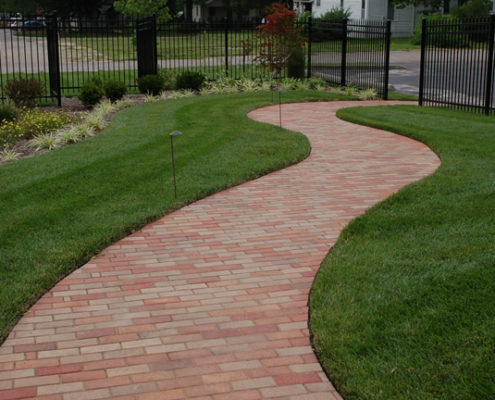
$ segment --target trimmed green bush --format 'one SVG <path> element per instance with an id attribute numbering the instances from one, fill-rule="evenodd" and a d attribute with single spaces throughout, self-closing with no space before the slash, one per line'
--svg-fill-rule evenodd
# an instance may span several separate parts
<path id="1" fill-rule="evenodd" d="M 296 51 L 289 57 L 287 65 L 287 73 L 289 78 L 304 79 L 305 77 L 305 69 L 306 59 L 304 51 L 301 49 Z"/>
<path id="2" fill-rule="evenodd" d="M 164 80 L 161 75 L 153 74 L 145 75 L 139 78 L 138 79 L 138 88 L 141 94 L 145 94 L 158 95 L 164 88 Z"/>
<path id="3" fill-rule="evenodd" d="M 125 83 L 114 79 L 105 81 L 103 86 L 106 97 L 113 103 L 123 98 L 127 91 L 127 87 Z"/>
<path id="4" fill-rule="evenodd" d="M 205 76 L 199 72 L 189 71 L 185 71 L 178 75 L 176 79 L 176 89 L 180 90 L 189 89 L 193 90 L 198 91 L 205 80 Z"/>
<path id="5" fill-rule="evenodd" d="M 95 105 L 102 99 L 105 94 L 105 92 L 101 84 L 98 80 L 91 80 L 84 83 L 80 90 L 78 97 L 85 107 L 91 107 Z"/>
<path id="6" fill-rule="evenodd" d="M 18 119 L 20 113 L 18 109 L 12 103 L 8 102 L 6 103 L 0 104 L 0 121 L 14 121 Z"/>
<path id="7" fill-rule="evenodd" d="M 343 36 L 343 27 L 342 22 L 350 18 L 351 12 L 349 8 L 345 9 L 341 7 L 333 7 L 332 9 L 317 19 L 315 19 L 313 25 L 312 40 L 316 42 L 330 40 L 342 40 Z"/>
<path id="8" fill-rule="evenodd" d="M 159 73 L 163 80 L 163 90 L 172 90 L 175 88 L 175 84 L 176 78 L 175 73 L 170 70 L 166 69 L 161 69 Z"/>
<path id="9" fill-rule="evenodd" d="M 27 107 L 31 108 L 35 106 L 36 98 L 38 98 L 43 94 L 43 90 L 41 84 L 37 79 L 33 78 L 27 78 L 19 77 L 12 80 L 8 81 L 5 88 L 6 96 L 14 102 L 17 107 Z"/>

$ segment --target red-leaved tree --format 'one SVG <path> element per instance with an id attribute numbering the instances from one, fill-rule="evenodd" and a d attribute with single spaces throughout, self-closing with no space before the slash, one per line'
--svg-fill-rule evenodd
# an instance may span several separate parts
<path id="1" fill-rule="evenodd" d="M 301 29 L 296 26 L 297 18 L 296 11 L 288 9 L 285 4 L 274 3 L 266 8 L 268 14 L 266 18 L 267 22 L 265 24 L 258 26 L 258 38 L 261 39 L 261 49 L 260 53 L 257 57 L 257 61 L 262 65 L 267 66 L 274 72 L 280 75 L 287 65 L 288 61 L 293 54 L 303 49 L 305 45 L 305 40 L 301 34 Z"/>

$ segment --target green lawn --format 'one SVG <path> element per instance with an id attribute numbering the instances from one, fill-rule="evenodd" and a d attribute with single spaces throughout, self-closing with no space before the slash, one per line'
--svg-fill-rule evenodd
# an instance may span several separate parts
<path id="1" fill-rule="evenodd" d="M 323 264 L 311 293 L 311 327 L 314 346 L 325 369 L 345 399 L 380 400 L 487 400 L 495 397 L 495 119 L 451 110 L 420 108 L 412 106 L 392 106 L 384 108 L 357 108 L 339 111 L 339 116 L 350 121 L 390 130 L 424 142 L 442 158 L 442 164 L 435 174 L 417 183 L 410 185 L 350 223 Z"/>
<path id="2" fill-rule="evenodd" d="M 157 56 L 159 60 L 174 59 L 190 59 L 225 56 L 225 32 L 208 32 L 193 34 L 178 34 L 174 36 L 157 35 Z M 90 50 L 105 56 L 109 60 L 117 61 L 130 60 L 137 60 L 137 51 L 135 40 L 129 36 L 117 36 L 101 37 L 94 36 L 90 37 L 68 37 L 63 39 L 63 47 L 68 48 L 75 47 L 84 53 Z M 260 49 L 260 40 L 256 38 L 256 30 L 248 31 L 232 32 L 228 34 L 228 53 L 232 56 L 253 55 L 253 49 Z"/>
<path id="3" fill-rule="evenodd" d="M 105 132 L 86 141 L 42 155 L 0 167 L 0 318 L 0 343 L 15 322 L 31 304 L 59 280 L 110 244 L 165 214 L 184 205 L 213 193 L 294 163 L 306 157 L 309 151 L 309 143 L 303 135 L 288 132 L 277 127 L 255 122 L 247 118 L 246 111 L 271 103 L 271 92 L 254 94 L 241 94 L 225 96 L 206 96 L 142 105 L 125 110 L 116 115 Z M 299 101 L 343 99 L 347 96 L 316 92 L 285 92 L 283 101 Z M 169 132 L 178 129 L 184 133 L 174 141 L 177 168 L 178 200 L 174 201 Z"/>
<path id="4" fill-rule="evenodd" d="M 395 51 L 414 50 L 420 50 L 421 46 L 412 43 L 412 38 L 391 38 L 391 51 Z"/>
<path id="5" fill-rule="evenodd" d="M 211 33 L 205 34 L 191 34 L 180 36 L 157 36 L 157 56 L 158 60 L 179 59 L 200 59 L 210 57 L 225 57 L 225 33 Z M 89 54 L 90 57 L 102 57 L 114 61 L 137 60 L 137 52 L 135 44 L 131 37 L 123 36 L 112 36 L 108 37 L 71 37 L 63 39 L 62 49 L 68 49 L 74 47 L 79 55 Z M 261 41 L 255 37 L 255 32 L 237 32 L 228 34 L 228 56 L 242 56 L 251 57 L 259 53 Z M 378 50 L 384 48 L 384 41 L 349 38 L 347 44 L 347 51 L 351 53 L 363 51 L 363 49 L 370 49 Z M 311 43 L 312 52 L 340 52 L 342 45 L 341 40 L 330 40 Z M 391 51 L 420 49 L 420 45 L 413 45 L 410 38 L 391 38 Z M 68 52 L 64 59 L 71 60 L 71 56 Z"/>

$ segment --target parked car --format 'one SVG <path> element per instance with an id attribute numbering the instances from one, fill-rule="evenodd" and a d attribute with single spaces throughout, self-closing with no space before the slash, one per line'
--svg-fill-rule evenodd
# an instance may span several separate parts
<path id="1" fill-rule="evenodd" d="M 46 28 L 46 25 L 42 22 L 34 20 L 30 20 L 25 22 L 23 28 L 27 30 L 37 30 Z"/>
<path id="2" fill-rule="evenodd" d="M 23 26 L 23 18 L 21 14 L 19 13 L 17 13 L 10 17 L 9 21 L 8 26 L 12 28 L 18 28 Z"/>

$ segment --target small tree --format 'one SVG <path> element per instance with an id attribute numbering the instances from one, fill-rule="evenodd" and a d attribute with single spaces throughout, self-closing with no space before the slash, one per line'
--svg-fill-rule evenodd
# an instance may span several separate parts
<path id="1" fill-rule="evenodd" d="M 297 19 L 296 12 L 287 8 L 285 4 L 274 3 L 266 9 L 268 14 L 266 18 L 267 22 L 265 24 L 258 26 L 258 38 L 261 39 L 261 50 L 259 55 L 256 59 L 261 65 L 268 66 L 272 72 L 276 72 L 280 77 L 282 72 L 286 67 L 288 62 L 292 55 L 304 49 L 305 41 L 301 34 L 301 29 L 296 26 Z"/>

